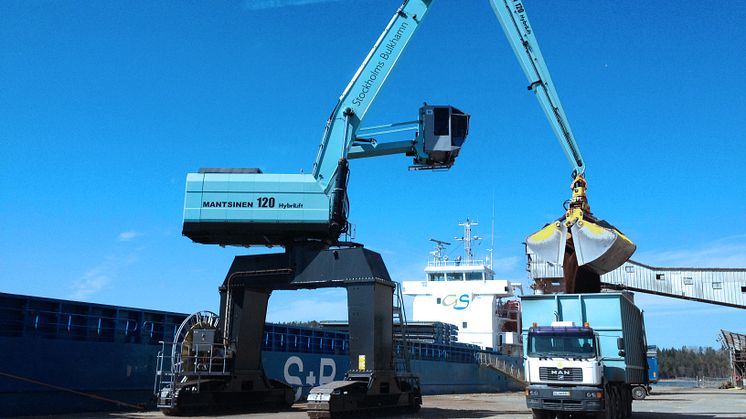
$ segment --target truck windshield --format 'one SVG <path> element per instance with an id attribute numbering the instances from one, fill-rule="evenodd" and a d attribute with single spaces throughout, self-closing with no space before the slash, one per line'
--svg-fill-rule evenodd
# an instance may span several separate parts
<path id="1" fill-rule="evenodd" d="M 579 357 L 583 358 L 594 357 L 596 353 L 593 336 L 586 334 L 576 334 L 563 333 L 559 334 L 529 334 L 529 340 L 528 355 L 538 357 Z"/>

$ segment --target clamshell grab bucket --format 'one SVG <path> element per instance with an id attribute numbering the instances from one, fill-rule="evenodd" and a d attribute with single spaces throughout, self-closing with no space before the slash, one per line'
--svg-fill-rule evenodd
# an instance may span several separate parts
<path id="1" fill-rule="evenodd" d="M 570 228 L 579 267 L 584 266 L 600 276 L 617 268 L 626 262 L 636 250 L 636 246 L 625 236 L 615 228 L 602 221 L 594 222 L 586 218 L 577 222 Z"/>
<path id="2" fill-rule="evenodd" d="M 568 267 L 572 272 L 582 267 L 584 272 L 593 273 L 600 276 L 619 267 L 629 259 L 636 249 L 634 243 L 617 229 L 606 221 L 597 219 L 591 212 L 586 196 L 587 182 L 582 174 L 576 175 L 571 185 L 572 197 L 567 203 L 565 216 L 545 226 L 540 230 L 526 238 L 527 251 L 534 254 L 536 258 L 564 268 L 566 260 L 573 260 L 572 264 L 575 268 Z"/>
<path id="3" fill-rule="evenodd" d="M 558 266 L 562 266 L 566 246 L 567 234 L 567 229 L 562 221 L 557 221 L 547 225 L 537 232 L 529 236 L 526 240 L 526 244 L 528 251 L 534 254 L 538 259 L 549 262 Z"/>
<path id="4" fill-rule="evenodd" d="M 528 251 L 534 254 L 536 258 L 562 267 L 565 256 L 565 250 L 574 251 L 577 259 L 578 266 L 583 266 L 600 275 L 604 274 L 619 267 L 630 258 L 636 249 L 635 245 L 619 231 L 605 221 L 592 220 L 587 215 L 583 220 L 579 220 L 570 227 L 570 236 L 566 227 L 564 218 L 549 224 L 527 238 L 526 243 Z M 568 248 L 566 241 L 572 237 L 573 247 Z"/>

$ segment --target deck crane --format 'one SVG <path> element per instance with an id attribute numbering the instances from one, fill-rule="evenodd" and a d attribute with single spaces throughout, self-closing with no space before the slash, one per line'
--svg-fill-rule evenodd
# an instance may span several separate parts
<path id="1" fill-rule="evenodd" d="M 313 388 L 309 396 L 309 417 L 325 417 L 339 413 L 392 408 L 417 409 L 421 403 L 418 378 L 393 368 L 392 300 L 394 285 L 379 254 L 339 239 L 347 229 L 347 184 L 349 159 L 402 153 L 413 158 L 413 169 L 447 169 L 453 164 L 468 133 L 469 115 L 451 106 L 422 106 L 417 121 L 364 129 L 360 126 L 381 88 L 430 8 L 434 0 L 404 0 L 343 92 L 327 122 L 311 174 L 267 174 L 258 169 L 202 169 L 187 176 L 183 234 L 197 243 L 246 246 L 283 246 L 285 253 L 236 256 L 220 289 L 220 315 L 201 311 L 182 327 L 171 349 L 170 364 L 158 369 L 158 406 L 167 413 L 188 413 L 195 410 L 280 405 L 293 402 L 293 392 L 286 385 L 268 379 L 261 368 L 262 335 L 269 296 L 273 290 L 330 287 L 346 287 L 348 296 L 349 343 L 350 366 L 344 381 L 326 383 Z M 520 0 L 489 0 L 530 82 L 529 89 L 535 92 L 578 176 L 582 177 L 584 166 Z M 415 139 L 379 144 L 377 135 L 415 128 Z M 573 232 L 576 241 L 585 237 Z"/>

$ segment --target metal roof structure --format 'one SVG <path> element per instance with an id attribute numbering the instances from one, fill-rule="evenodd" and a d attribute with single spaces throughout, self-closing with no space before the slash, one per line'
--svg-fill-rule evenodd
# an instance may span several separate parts
<path id="1" fill-rule="evenodd" d="M 655 267 L 631 260 L 629 260 L 620 267 L 601 276 L 602 288 L 634 291 L 739 308 L 746 308 L 746 268 L 701 268 Z M 563 271 L 561 266 L 537 259 L 527 252 L 530 276 L 535 281 L 534 288 L 548 293 L 562 290 Z"/>
<path id="2" fill-rule="evenodd" d="M 726 350 L 729 352 L 731 364 L 733 371 L 733 375 L 734 383 L 738 386 L 743 386 L 743 379 L 746 374 L 746 335 L 736 333 L 724 330 L 721 329 L 721 335 L 718 339 Z"/>

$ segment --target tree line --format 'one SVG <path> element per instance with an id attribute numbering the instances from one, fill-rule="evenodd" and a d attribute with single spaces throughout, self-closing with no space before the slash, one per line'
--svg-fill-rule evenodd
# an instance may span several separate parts
<path id="1" fill-rule="evenodd" d="M 659 376 L 663 379 L 681 377 L 709 377 L 714 378 L 729 377 L 731 373 L 729 361 L 729 353 L 725 350 L 721 349 L 717 350 L 711 347 L 683 347 L 680 349 L 673 348 L 667 349 L 659 349 L 658 357 L 659 365 Z"/>

